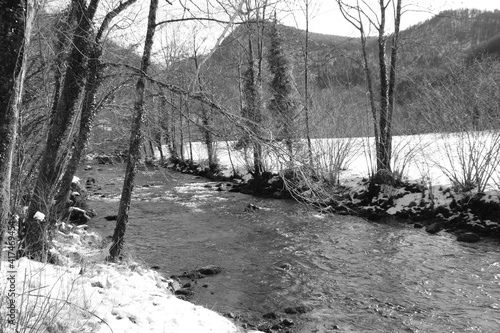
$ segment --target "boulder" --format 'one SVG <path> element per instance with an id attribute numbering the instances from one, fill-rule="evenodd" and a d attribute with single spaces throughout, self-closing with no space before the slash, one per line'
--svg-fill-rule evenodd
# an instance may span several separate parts
<path id="1" fill-rule="evenodd" d="M 472 243 L 478 242 L 480 239 L 480 237 L 476 234 L 471 232 L 467 232 L 462 234 L 457 237 L 457 241 L 461 242 Z"/>
<path id="2" fill-rule="evenodd" d="M 442 227 L 440 223 L 436 222 L 429 225 L 425 228 L 425 231 L 431 234 L 435 234 L 442 230 Z"/>
<path id="3" fill-rule="evenodd" d="M 265 313 L 263 316 L 264 319 L 277 319 L 278 317 L 276 313 L 274 312 L 268 312 L 270 313 Z"/>
<path id="4" fill-rule="evenodd" d="M 188 297 L 194 295 L 194 291 L 193 291 L 189 289 L 178 289 L 180 290 L 175 290 L 174 294 L 177 295 L 187 296 Z"/>
<path id="5" fill-rule="evenodd" d="M 87 213 L 85 210 L 75 207 L 70 207 L 69 214 L 69 220 L 71 223 L 78 224 L 87 224 L 91 219 L 91 218 Z"/>
<path id="6" fill-rule="evenodd" d="M 220 267 L 213 265 L 208 265 L 195 270 L 199 273 L 205 275 L 214 275 L 219 273 L 222 271 L 221 267 Z"/>

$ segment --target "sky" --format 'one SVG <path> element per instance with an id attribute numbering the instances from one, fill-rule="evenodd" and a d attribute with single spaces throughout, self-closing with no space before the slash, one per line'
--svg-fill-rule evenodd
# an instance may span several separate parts
<path id="1" fill-rule="evenodd" d="M 493 11 L 496 9 L 500 10 L 500 0 L 403 0 L 404 11 L 401 21 L 401 30 L 431 18 L 440 12 L 449 9 L 472 8 Z M 359 33 L 341 16 L 336 0 L 318 0 L 315 10 L 310 10 L 315 13 L 310 20 L 309 25 L 309 31 L 320 33 L 356 37 Z M 300 19 L 300 9 L 284 17 L 283 22 L 287 25 L 296 26 L 305 30 L 305 21 Z M 369 2 L 374 0 L 367 0 Z"/>

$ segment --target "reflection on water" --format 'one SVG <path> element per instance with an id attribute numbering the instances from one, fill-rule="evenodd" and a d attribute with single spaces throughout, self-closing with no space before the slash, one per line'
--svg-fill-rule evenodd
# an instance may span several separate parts
<path id="1" fill-rule="evenodd" d="M 217 192 L 214 187 L 205 187 L 207 183 L 189 176 L 176 174 L 167 178 L 155 172 L 139 174 L 137 184 L 155 183 L 135 191 L 130 214 L 128 236 L 136 255 L 151 265 L 158 265 L 167 276 L 208 264 L 218 265 L 224 269 L 222 274 L 201 281 L 207 287 L 196 286 L 193 301 L 216 310 L 260 314 L 271 311 L 282 312 L 284 308 L 301 304 L 311 306 L 313 311 L 295 318 L 295 332 L 497 332 L 500 325 L 500 254 L 498 242 L 491 240 L 473 244 L 457 243 L 451 234 L 428 235 L 420 229 L 398 224 L 376 224 L 354 217 L 320 215 L 299 204 L 277 200 L 264 200 L 235 193 Z M 91 206 L 112 215 L 118 203 L 94 198 Z M 112 233 L 113 223 L 96 220 L 93 225 L 107 235 Z M 249 203 L 266 208 L 249 213 L 243 210 Z"/>

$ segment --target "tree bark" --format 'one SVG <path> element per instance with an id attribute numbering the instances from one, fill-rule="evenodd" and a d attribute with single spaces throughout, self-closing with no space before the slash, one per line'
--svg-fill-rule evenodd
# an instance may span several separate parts
<path id="1" fill-rule="evenodd" d="M 217 159 L 214 148 L 212 135 L 210 131 L 210 120 L 211 114 L 204 105 L 204 104 L 200 102 L 201 114 L 202 125 L 200 129 L 204 138 L 205 144 L 207 149 L 208 163 L 210 170 L 215 170 L 217 163 Z M 194 55 L 194 59 L 197 78 L 198 87 L 200 92 L 203 91 L 203 86 L 200 75 L 200 70 L 198 62 L 198 57 L 195 49 Z"/>
<path id="2" fill-rule="evenodd" d="M 90 59 L 87 67 L 88 73 L 85 85 L 80 120 L 80 126 L 77 138 L 69 161 L 59 186 L 59 191 L 55 198 L 56 202 L 54 210 L 57 216 L 61 216 L 67 207 L 72 181 L 77 170 L 85 147 L 90 136 L 91 126 L 96 111 L 95 106 L 95 97 L 97 90 L 100 85 L 102 77 L 102 73 L 100 69 L 100 56 L 102 52 L 99 45 L 94 44 L 90 53 Z"/>
<path id="3" fill-rule="evenodd" d="M 88 50 L 88 62 L 86 68 L 87 73 L 81 110 L 80 122 L 78 135 L 69 161 L 59 186 L 59 190 L 56 199 L 55 210 L 58 217 L 65 211 L 66 205 L 70 195 L 71 185 L 72 181 L 80 163 L 83 152 L 89 139 L 93 120 L 97 111 L 95 99 L 98 90 L 101 85 L 103 76 L 101 64 L 102 48 L 102 37 L 104 32 L 113 18 L 138 0 L 131 0 L 122 3 L 106 15 L 96 36 L 92 42 L 89 41 Z"/>
<path id="4" fill-rule="evenodd" d="M 388 161 L 388 156 L 389 156 L 386 145 L 387 131 L 388 109 L 389 102 L 388 99 L 388 80 L 386 58 L 386 46 L 385 25 L 386 21 L 384 0 L 379 0 L 380 10 L 380 21 L 378 29 L 378 45 L 380 92 L 380 114 L 379 121 L 380 139 L 377 145 L 377 171 L 386 170 L 390 171 L 390 158 Z"/>
<path id="5" fill-rule="evenodd" d="M 34 18 L 34 5 L 32 0 L 18 0 L 20 1 L 0 2 L 0 39 L 3 45 L 0 51 L 0 165 L 0 243 L 2 247 L 7 224 L 10 218 L 10 187 L 12 170 L 13 156 L 18 131 L 19 113 L 21 104 L 27 56 L 25 51 L 30 41 L 32 23 Z"/>
<path id="6" fill-rule="evenodd" d="M 311 169 L 313 166 L 313 158 L 311 138 L 310 134 L 309 113 L 309 86 L 308 81 L 309 77 L 308 73 L 309 57 L 309 0 L 305 0 L 305 16 L 306 22 L 305 39 L 304 62 L 304 82 L 305 116 L 305 123 L 306 135 L 308 150 L 308 156 Z"/>
<path id="7" fill-rule="evenodd" d="M 263 170 L 262 159 L 262 147 L 257 137 L 259 132 L 260 132 L 258 127 L 261 122 L 260 107 L 260 91 L 258 85 L 259 84 L 258 75 L 256 71 L 255 61 L 252 41 L 249 33 L 248 48 L 248 67 L 244 74 L 244 88 L 243 92 L 244 98 L 243 117 L 248 120 L 247 125 L 250 132 L 255 134 L 254 138 L 250 138 L 252 143 L 253 151 L 253 178 L 259 178 Z M 243 138 L 245 145 L 248 139 L 247 138 Z"/>
<path id="8" fill-rule="evenodd" d="M 158 0 L 151 0 L 148 18 L 148 24 L 143 54 L 141 62 L 141 74 L 137 82 L 134 109 L 134 114 L 129 145 L 129 152 L 125 177 L 119 207 L 116 225 L 113 236 L 113 243 L 110 249 L 109 259 L 115 261 L 119 258 L 124 246 L 124 239 L 128 221 L 128 216 L 136 171 L 136 165 L 140 157 L 140 148 L 142 140 L 141 128 L 144 120 L 144 94 L 147 71 L 149 66 L 156 24 L 156 15 L 158 4 Z"/>
<path id="9" fill-rule="evenodd" d="M 395 29 L 392 38 L 391 52 L 390 67 L 389 82 L 388 93 L 388 111 L 387 118 L 388 116 L 386 135 L 386 141 L 385 145 L 388 152 L 388 156 L 387 157 L 390 163 L 392 156 L 392 129 L 393 115 L 395 103 L 396 93 L 396 79 L 399 43 L 400 24 L 401 18 L 401 4 L 402 0 L 397 0 L 395 18 Z"/>
<path id="10" fill-rule="evenodd" d="M 160 136 L 164 137 L 164 142 L 167 147 L 169 151 L 170 159 L 177 160 L 178 158 L 177 150 L 175 142 L 175 126 L 173 117 L 174 105 L 172 99 L 170 103 L 170 107 L 167 111 L 167 98 L 162 90 L 160 93 L 160 105 L 161 109 L 160 114 L 160 129 L 161 131 Z"/>
<path id="11" fill-rule="evenodd" d="M 183 119 L 182 112 L 184 103 L 183 102 L 185 98 L 184 96 L 179 96 L 179 127 L 180 147 L 179 146 L 180 153 L 180 157 L 183 162 L 185 160 L 184 143 L 184 138 Z"/>
<path id="12" fill-rule="evenodd" d="M 33 218 L 37 211 L 43 211 L 46 215 L 50 214 L 50 208 L 60 170 L 57 163 L 60 150 L 73 119 L 76 104 L 79 98 L 85 75 L 85 64 L 89 36 L 92 26 L 92 20 L 97 8 L 98 0 L 92 0 L 87 10 L 84 0 L 73 0 L 72 5 L 75 9 L 78 23 L 73 34 L 73 44 L 69 57 L 61 93 L 55 111 L 51 116 L 48 135 L 35 187 L 28 211 L 27 221 L 25 221 L 25 235 L 22 246 L 21 254 L 26 255 L 36 260 L 46 261 L 48 252 L 48 226 L 47 221 L 39 221 Z"/>

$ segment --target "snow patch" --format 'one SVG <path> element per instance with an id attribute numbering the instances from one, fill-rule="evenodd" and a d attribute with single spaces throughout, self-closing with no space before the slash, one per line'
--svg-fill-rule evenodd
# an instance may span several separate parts
<path id="1" fill-rule="evenodd" d="M 45 219 L 45 214 L 41 213 L 43 212 L 37 211 L 34 215 L 33 217 L 35 220 L 42 221 Z"/>

